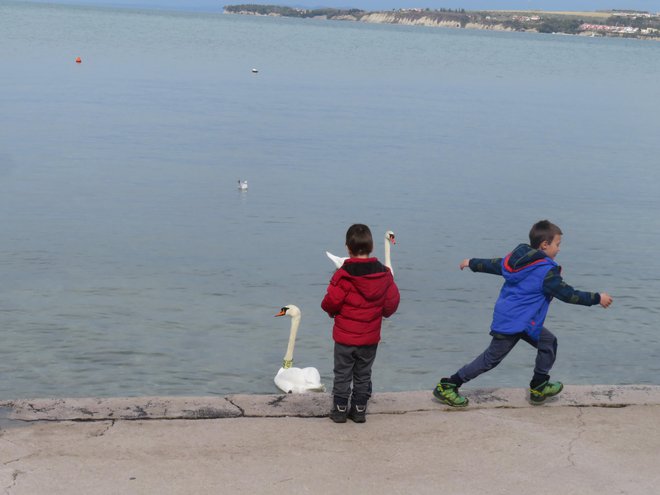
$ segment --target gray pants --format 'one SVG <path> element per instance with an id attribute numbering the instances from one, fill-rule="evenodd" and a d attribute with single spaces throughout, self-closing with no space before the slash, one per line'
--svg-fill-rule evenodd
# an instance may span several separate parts
<path id="1" fill-rule="evenodd" d="M 557 345 L 557 339 L 550 331 L 543 327 L 538 342 L 534 342 L 525 332 L 511 335 L 491 333 L 493 337 L 489 347 L 480 355 L 470 363 L 462 367 L 457 373 L 463 382 L 467 382 L 475 378 L 481 374 L 497 366 L 521 339 L 525 341 L 537 349 L 537 353 L 534 371 L 535 375 L 548 375 L 556 359 Z"/>
<path id="2" fill-rule="evenodd" d="M 332 392 L 335 404 L 346 405 L 350 396 L 351 403 L 357 405 L 366 405 L 372 392 L 371 372 L 378 345 L 354 346 L 347 346 L 335 342 L 334 353 L 334 383 Z M 351 381 L 353 386 L 351 391 Z"/>

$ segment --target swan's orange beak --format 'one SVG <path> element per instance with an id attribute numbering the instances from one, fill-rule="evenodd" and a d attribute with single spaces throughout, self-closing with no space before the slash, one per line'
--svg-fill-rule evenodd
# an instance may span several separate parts
<path id="1" fill-rule="evenodd" d="M 389 242 L 390 240 L 391 244 L 395 245 L 396 243 L 395 237 L 394 235 L 390 235 L 389 238 Z"/>
<path id="2" fill-rule="evenodd" d="M 286 310 L 284 309 L 282 309 L 278 314 L 274 315 L 274 317 L 278 317 L 283 316 L 286 314 Z"/>

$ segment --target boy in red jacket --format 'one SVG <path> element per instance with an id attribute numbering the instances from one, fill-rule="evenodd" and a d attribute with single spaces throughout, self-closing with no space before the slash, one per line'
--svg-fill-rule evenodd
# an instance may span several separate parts
<path id="1" fill-rule="evenodd" d="M 349 418 L 358 423 L 365 423 L 366 406 L 372 392 L 371 372 L 380 338 L 382 318 L 391 316 L 398 308 L 400 295 L 390 270 L 370 255 L 373 249 L 373 238 L 369 228 L 362 224 L 353 224 L 346 233 L 346 245 L 350 256 L 335 273 L 331 280 L 320 307 L 334 319 L 333 336 L 335 342 L 334 355 L 333 408 L 329 416 L 334 422 L 343 423 Z M 347 409 L 350 397 L 351 407 Z"/>

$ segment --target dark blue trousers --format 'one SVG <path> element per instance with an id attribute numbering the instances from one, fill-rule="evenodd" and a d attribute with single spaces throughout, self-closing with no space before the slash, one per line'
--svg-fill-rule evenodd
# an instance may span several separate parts
<path id="1" fill-rule="evenodd" d="M 557 347 L 557 337 L 543 326 L 538 343 L 534 341 L 524 332 L 511 335 L 498 334 L 491 331 L 492 338 L 491 342 L 487 349 L 470 363 L 459 369 L 457 373 L 459 378 L 464 382 L 468 382 L 483 373 L 497 366 L 521 339 L 525 341 L 537 349 L 537 353 L 534 371 L 535 375 L 548 375 L 556 359 Z"/>

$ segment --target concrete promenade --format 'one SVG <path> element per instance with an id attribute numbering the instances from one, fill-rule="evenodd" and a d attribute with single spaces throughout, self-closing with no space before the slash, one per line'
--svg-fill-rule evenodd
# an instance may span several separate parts
<path id="1" fill-rule="evenodd" d="M 472 404 L 466 409 L 451 409 L 434 401 L 429 391 L 374 394 L 365 424 L 333 424 L 327 417 L 331 400 L 328 394 L 282 395 L 242 395 L 196 398 L 35 399 L 0 402 L 0 495 L 89 494 L 452 494 L 654 495 L 660 493 L 660 386 L 603 386 L 567 386 L 560 396 L 539 407 L 528 404 L 525 389 L 464 389 Z"/>

